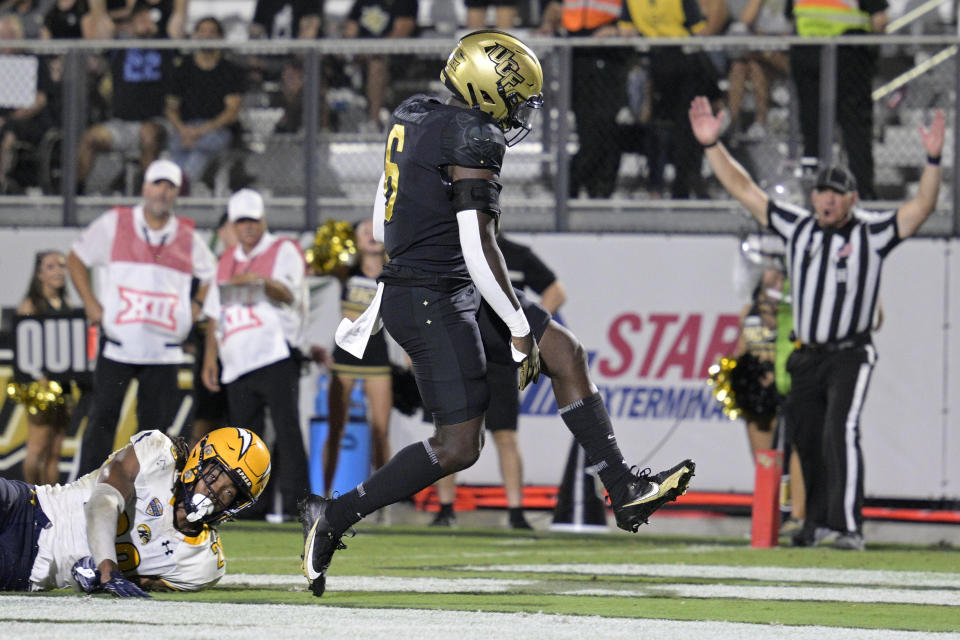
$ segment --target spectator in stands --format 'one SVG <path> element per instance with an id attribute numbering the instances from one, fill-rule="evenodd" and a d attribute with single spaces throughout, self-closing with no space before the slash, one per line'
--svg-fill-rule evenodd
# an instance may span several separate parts
<path id="1" fill-rule="evenodd" d="M 155 26 L 156 37 L 162 38 L 181 39 L 185 37 L 185 29 L 189 0 L 107 0 L 108 14 L 119 28 L 130 28 L 129 22 L 136 11 L 147 9 L 150 20 Z"/>
<path id="2" fill-rule="evenodd" d="M 276 436 L 273 448 L 276 481 L 283 500 L 283 514 L 295 515 L 297 501 L 310 493 L 307 458 L 301 433 L 298 402 L 301 355 L 299 348 L 303 342 L 305 261 L 299 245 L 289 238 L 277 236 L 267 231 L 263 198 L 252 189 L 242 189 L 231 196 L 228 202 L 228 218 L 237 235 L 238 246 L 220 256 L 216 279 L 202 309 L 208 323 L 202 378 L 205 386 L 213 392 L 225 386 L 228 401 L 230 426 L 244 426 L 262 435 L 265 425 L 265 409 L 269 410 Z M 222 372 L 217 360 L 218 354 L 223 365 Z"/>
<path id="3" fill-rule="evenodd" d="M 257 0 L 248 34 L 251 39 L 267 38 L 274 39 L 315 39 L 323 36 L 323 0 Z M 269 96 L 272 105 L 284 108 L 282 120 L 278 123 L 276 131 L 287 133 L 298 132 L 303 121 L 303 100 L 302 93 L 304 73 L 301 60 L 292 56 L 250 56 L 247 61 L 250 70 L 251 86 L 258 85 L 266 78 L 279 78 L 281 89 L 280 93 Z M 322 62 L 324 79 L 321 83 L 321 123 L 327 127 L 329 118 L 324 98 L 334 68 L 340 65 L 327 55 Z"/>
<path id="4" fill-rule="evenodd" d="M 250 38 L 295 39 L 313 39 L 321 37 L 323 24 L 323 0 L 257 0 L 249 30 Z"/>
<path id="5" fill-rule="evenodd" d="M 354 0 L 342 35 L 347 38 L 407 38 L 415 35 L 418 4 L 417 0 Z M 389 118 L 389 113 L 385 108 L 387 87 L 390 81 L 390 70 L 387 56 L 381 55 L 364 56 L 366 96 L 368 103 L 368 120 L 360 130 L 381 132 Z M 394 57 L 394 60 L 403 61 L 403 57 Z"/>
<path id="6" fill-rule="evenodd" d="M 613 194 L 620 165 L 619 132 L 615 117 L 626 102 L 625 90 L 627 69 L 624 53 L 616 48 L 598 47 L 578 47 L 573 50 L 573 86 L 571 92 L 571 106 L 575 116 L 579 150 L 571 161 L 569 195 L 578 198 L 584 188 L 589 198 L 608 198 Z M 536 33 L 556 35 L 562 32 L 571 37 L 580 38 L 596 35 L 605 27 L 615 25 L 622 9 L 621 2 L 614 0 L 586 4 L 579 0 L 551 0 L 544 9 L 542 23 Z"/>
<path id="7" fill-rule="evenodd" d="M 767 135 L 767 117 L 769 112 L 770 84 L 773 78 L 786 76 L 789 72 L 789 62 L 786 52 L 773 50 L 747 51 L 730 63 L 728 96 L 730 116 L 730 131 L 738 132 L 744 127 L 739 119 L 748 78 L 751 83 L 755 106 L 754 121 L 745 132 L 745 137 L 750 140 L 763 140 Z M 731 35 L 789 35 L 793 30 L 784 13 L 786 3 L 782 0 L 748 0 L 737 21 L 726 32 Z"/>
<path id="8" fill-rule="evenodd" d="M 27 413 L 28 426 L 25 456 L 22 465 L 24 481 L 31 484 L 54 484 L 59 482 L 60 476 L 58 467 L 64 432 L 70 416 L 68 407 L 64 404 L 37 414 Z M 43 251 L 36 254 L 34 270 L 26 295 L 17 310 L 18 315 L 47 316 L 71 310 L 66 291 L 65 255 L 58 251 Z M 70 387 L 64 383 L 64 390 Z"/>
<path id="9" fill-rule="evenodd" d="M 877 48 L 873 46 L 849 45 L 836 48 L 836 121 L 841 131 L 850 169 L 857 181 L 859 197 L 865 200 L 875 200 L 873 146 L 873 118 L 872 81 L 876 68 Z M 854 0 L 838 3 L 825 2 L 821 0 L 790 0 L 788 4 L 799 36 L 817 38 L 864 34 L 883 34 L 888 22 L 888 0 Z M 796 84 L 804 156 L 820 158 L 820 105 L 821 45 L 805 45 L 792 47 L 790 54 L 791 76 Z"/>
<path id="10" fill-rule="evenodd" d="M 173 208 L 182 185 L 182 170 L 169 160 L 156 160 L 147 168 L 142 188 L 143 201 L 133 208 L 117 207 L 102 214 L 86 228 L 66 258 L 71 279 L 83 301 L 89 323 L 100 324 L 104 342 L 95 368 L 94 409 L 83 435 L 79 472 L 83 474 L 99 466 L 112 449 L 117 423 L 128 385 L 133 378 L 138 378 L 137 419 L 140 430 L 155 428 L 165 432 L 175 421 L 179 404 L 170 400 L 178 394 L 178 370 L 183 360 L 182 344 L 198 314 L 208 284 L 215 274 L 215 258 L 195 230 L 193 221 L 174 215 Z M 94 294 L 88 269 L 99 268 L 98 295 Z M 191 298 L 191 281 L 194 276 L 203 284 Z"/>
<path id="11" fill-rule="evenodd" d="M 472 30 L 480 29 L 488 25 L 487 19 L 488 9 L 492 5 L 495 9 L 495 19 L 494 24 L 497 28 L 505 30 L 512 29 L 517 26 L 517 0 L 466 0 L 467 13 L 466 24 L 467 29 Z"/>
<path id="12" fill-rule="evenodd" d="M 112 118 L 106 122 L 94 124 L 83 135 L 78 149 L 77 174 L 80 192 L 85 192 L 84 186 L 99 153 L 114 150 L 126 153 L 138 151 L 141 172 L 158 157 L 166 133 L 161 119 L 164 112 L 164 101 L 173 71 L 172 53 L 167 51 L 134 48 L 111 50 L 107 55 L 112 83 Z M 153 38 L 157 32 L 148 7 L 138 4 L 130 15 L 128 27 L 133 38 L 147 40 Z"/>
<path id="13" fill-rule="evenodd" d="M 30 55 L 36 62 L 36 84 L 32 87 L 22 87 L 24 93 L 34 92 L 32 102 L 15 108 L 0 108 L 0 193 L 8 193 L 21 190 L 22 184 L 18 184 L 12 175 L 17 165 L 18 149 L 23 142 L 37 147 L 46 132 L 58 122 L 48 107 L 52 102 L 59 107 L 59 99 L 52 101 L 55 96 L 59 98 L 59 85 L 52 80 L 47 63 L 39 57 Z M 23 31 L 20 18 L 13 14 L 8 14 L 0 17 L 0 41 L 23 39 Z M 25 55 L 19 51 L 0 47 L 0 53 Z M 20 182 L 33 181 L 32 176 L 20 176 Z"/>
<path id="14" fill-rule="evenodd" d="M 650 51 L 650 70 L 653 95 L 652 102 L 653 134 L 658 138 L 657 145 L 670 149 L 675 175 L 671 188 L 671 197 L 678 199 L 690 198 L 692 190 L 699 182 L 703 153 L 700 145 L 694 137 L 684 109 L 696 95 L 706 95 L 712 99 L 718 98 L 720 93 L 716 83 L 716 67 L 703 51 L 687 53 L 680 46 L 657 46 Z M 708 22 L 696 0 L 672 0 L 652 3 L 630 0 L 624 4 L 620 20 L 616 25 L 600 30 L 597 35 L 639 35 L 652 38 L 665 37 L 680 38 L 709 34 Z M 710 5 L 715 15 L 726 11 L 725 6 Z M 717 20 L 715 16 L 710 29 L 716 28 Z"/>
<path id="15" fill-rule="evenodd" d="M 233 137 L 232 127 L 237 123 L 245 86 L 244 73 L 238 66 L 224 59 L 222 49 L 212 47 L 196 50 L 173 71 L 173 80 L 166 97 L 166 115 L 175 129 L 170 148 L 174 161 L 182 167 L 190 185 L 197 185 L 212 159 L 229 148 Z M 222 40 L 224 35 L 222 24 L 215 17 L 204 17 L 195 26 L 192 38 L 203 40 Z"/>
<path id="16" fill-rule="evenodd" d="M 43 39 L 79 39 L 83 38 L 102 39 L 112 38 L 114 33 L 114 25 L 107 12 L 105 0 L 56 0 L 46 14 L 41 32 Z"/>
<path id="17" fill-rule="evenodd" d="M 0 4 L 0 17 L 10 14 L 17 16 L 20 20 L 23 30 L 23 38 L 28 39 L 35 39 L 40 38 L 45 14 L 55 0 L 3 0 Z"/>

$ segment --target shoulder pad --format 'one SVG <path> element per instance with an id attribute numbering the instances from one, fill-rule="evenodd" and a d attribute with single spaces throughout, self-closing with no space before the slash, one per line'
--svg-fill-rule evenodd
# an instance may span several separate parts
<path id="1" fill-rule="evenodd" d="M 501 168 L 506 146 L 503 132 L 482 113 L 471 110 L 461 109 L 450 118 L 449 124 L 445 127 L 442 142 L 448 164 L 472 168 L 485 168 L 499 173 Z"/>

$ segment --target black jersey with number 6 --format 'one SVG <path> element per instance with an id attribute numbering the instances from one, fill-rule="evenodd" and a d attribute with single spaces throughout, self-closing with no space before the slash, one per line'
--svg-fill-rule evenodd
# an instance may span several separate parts
<path id="1" fill-rule="evenodd" d="M 503 133 L 489 115 L 479 111 L 441 103 L 435 98 L 419 95 L 406 100 L 393 112 L 386 145 L 384 194 L 385 202 L 385 247 L 392 264 L 440 273 L 463 274 L 467 272 L 461 250 L 456 215 L 451 200 L 451 185 L 447 171 L 448 166 L 489 169 L 499 175 L 506 146 Z"/>

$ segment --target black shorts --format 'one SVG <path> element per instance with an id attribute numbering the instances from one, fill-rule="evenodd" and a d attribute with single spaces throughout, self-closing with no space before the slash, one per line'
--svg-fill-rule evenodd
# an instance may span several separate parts
<path id="1" fill-rule="evenodd" d="M 519 396 L 517 370 L 516 365 L 502 365 L 488 360 L 487 367 L 487 381 L 490 392 L 490 402 L 485 417 L 485 426 L 490 432 L 503 430 L 516 431 L 518 423 L 519 405 Z"/>
<path id="2" fill-rule="evenodd" d="M 485 353 L 488 361 L 517 368 L 510 348 L 511 338 L 509 329 L 505 324 L 487 303 L 483 301 L 479 311 L 478 320 Z M 538 304 L 529 299 L 522 291 L 515 289 L 515 293 L 527 319 L 531 329 L 538 342 L 542 339 L 544 333 L 552 318 L 551 314 Z"/>
<path id="3" fill-rule="evenodd" d="M 388 283 L 384 291 L 381 313 L 386 328 L 410 356 L 426 415 L 432 415 L 436 425 L 454 424 L 476 418 L 488 409 L 490 390 L 486 375 L 488 361 L 516 368 L 511 355 L 509 330 L 488 306 L 482 303 L 479 292 L 472 283 L 447 292 L 423 286 L 404 286 Z M 550 314 L 518 292 L 518 296 L 536 339 L 540 340 L 550 320 Z"/>
<path id="4" fill-rule="evenodd" d="M 355 378 L 363 378 L 382 377 L 391 375 L 391 369 L 386 341 L 383 330 L 370 337 L 362 359 L 357 358 L 338 346 L 334 348 L 333 357 L 334 364 L 332 370 L 339 375 Z"/>
<path id="5" fill-rule="evenodd" d="M 0 477 L 0 591 L 29 591 L 29 579 L 38 551 L 38 540 L 40 532 L 49 521 L 36 499 L 34 487 L 18 480 L 8 480 Z"/>
<path id="6" fill-rule="evenodd" d="M 465 0 L 466 8 L 485 8 L 490 6 L 503 7 L 516 7 L 518 3 L 517 0 Z"/>
<path id="7" fill-rule="evenodd" d="M 490 395 L 490 401 L 485 416 L 485 426 L 487 430 L 494 431 L 507 430 L 516 431 L 518 427 L 519 403 L 519 396 L 517 370 L 516 365 L 502 365 L 488 361 L 486 378 Z M 429 411 L 423 410 L 423 423 L 434 424 L 433 416 Z"/>

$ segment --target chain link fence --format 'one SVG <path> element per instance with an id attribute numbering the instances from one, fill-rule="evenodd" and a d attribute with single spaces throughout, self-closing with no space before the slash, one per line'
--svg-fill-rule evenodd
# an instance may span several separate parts
<path id="1" fill-rule="evenodd" d="M 868 206 L 892 206 L 914 195 L 926 155 L 916 128 L 929 123 L 934 107 L 946 111 L 948 132 L 943 158 L 944 178 L 937 210 L 922 232 L 929 235 L 960 235 L 960 220 L 954 203 L 956 90 L 960 76 L 956 36 L 891 36 L 825 40 L 785 37 L 735 36 L 675 40 L 527 38 L 544 63 L 545 103 L 532 135 L 507 153 L 502 176 L 506 228 L 521 230 L 735 232 L 745 224 L 742 213 L 714 178 L 687 126 L 686 108 L 692 95 L 708 95 L 729 123 L 722 140 L 765 190 L 804 203 L 813 171 L 805 156 L 849 164 Z M 437 77 L 452 44 L 447 38 L 405 40 L 225 43 L 221 41 L 12 42 L 0 61 L 0 115 L 4 120 L 0 218 L 7 224 L 83 225 L 108 206 L 137 202 L 144 161 L 158 154 L 184 158 L 183 131 L 170 123 L 170 93 L 185 124 L 214 120 L 234 100 L 233 118 L 213 145 L 193 144 L 204 156 L 189 167 L 190 191 L 181 198 L 177 210 L 210 227 L 220 216 L 229 193 L 245 185 L 262 191 L 268 202 L 273 227 L 309 230 L 328 218 L 355 220 L 369 214 L 383 161 L 384 128 L 391 108 L 413 93 L 446 94 Z M 214 74 L 185 73 L 195 59 L 215 49 L 221 54 Z M 382 105 L 369 84 L 384 73 Z"/>

